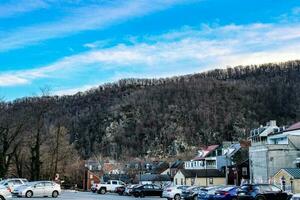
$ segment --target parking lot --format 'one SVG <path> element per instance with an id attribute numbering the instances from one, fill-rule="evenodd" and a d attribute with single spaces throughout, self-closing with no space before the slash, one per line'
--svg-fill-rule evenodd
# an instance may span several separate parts
<path id="1" fill-rule="evenodd" d="M 140 199 L 138 198 L 137 198 L 129 196 L 120 196 L 116 194 L 106 194 L 104 195 L 96 194 L 89 192 L 77 192 L 69 191 L 65 191 L 56 199 L 67 200 L 123 200 L 130 199 L 134 200 L 135 199 Z M 157 197 L 146 197 L 142 199 L 145 200 L 156 200 L 161 199 L 163 198 Z M 53 199 L 51 198 L 33 198 L 31 199 L 38 200 Z M 24 198 L 12 198 L 15 199 L 26 199 Z"/>

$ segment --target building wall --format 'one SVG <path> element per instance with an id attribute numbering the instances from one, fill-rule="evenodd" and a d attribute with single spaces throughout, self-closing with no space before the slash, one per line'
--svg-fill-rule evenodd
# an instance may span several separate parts
<path id="1" fill-rule="evenodd" d="M 281 177 L 283 177 L 284 176 L 286 180 L 286 186 L 287 190 L 291 190 L 291 182 L 290 180 L 291 176 L 283 170 L 280 170 L 273 178 L 273 183 L 278 186 L 281 187 Z M 293 182 L 293 193 L 300 193 L 300 179 L 294 179 Z"/>
<path id="2" fill-rule="evenodd" d="M 251 178 L 252 182 L 261 183 L 268 183 L 270 178 L 282 168 L 291 168 L 295 167 L 294 162 L 298 156 L 300 152 L 290 145 L 266 145 L 263 144 L 251 146 L 249 150 L 250 168 Z"/>
<path id="3" fill-rule="evenodd" d="M 206 179 L 207 181 L 207 186 L 224 185 L 226 181 L 225 177 L 220 177 L 222 178 L 216 177 L 218 178 L 214 177 L 212 178 L 208 177 L 207 179 L 204 177 L 199 177 L 197 178 L 187 178 L 186 180 L 186 184 L 190 186 L 194 185 L 201 186 L 206 186 Z"/>
<path id="4" fill-rule="evenodd" d="M 186 181 L 185 176 L 180 172 L 182 171 L 178 171 L 174 177 L 174 181 L 173 181 L 175 185 L 185 185 L 186 183 Z"/>
<path id="5" fill-rule="evenodd" d="M 83 186 L 84 190 L 90 190 L 92 185 L 95 183 L 100 183 L 100 177 L 94 173 L 88 170 L 86 171 L 85 180 L 83 182 Z"/>

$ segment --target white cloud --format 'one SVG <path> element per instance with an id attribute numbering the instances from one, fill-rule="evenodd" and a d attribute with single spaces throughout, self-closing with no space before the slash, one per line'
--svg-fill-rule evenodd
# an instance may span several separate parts
<path id="1" fill-rule="evenodd" d="M 108 4 L 96 4 L 73 10 L 71 15 L 65 17 L 59 21 L 19 28 L 15 30 L 6 32 L 7 33 L 0 37 L 0 51 L 6 51 L 34 44 L 44 40 L 68 36 L 80 32 L 88 30 L 101 29 L 113 23 L 119 23 L 132 18 L 141 16 L 173 6 L 174 4 L 183 3 L 189 0 L 166 0 L 162 1 L 158 0 L 152 0 L 150 4 L 148 0 L 118 0 Z"/>
<path id="2" fill-rule="evenodd" d="M 42 0 L 14 0 L 16 1 L 12 1 L 5 4 L 0 5 L 0 18 L 6 18 L 14 16 L 18 14 L 20 14 L 30 12 L 39 9 L 45 8 L 48 6 L 47 3 Z"/>
<path id="3" fill-rule="evenodd" d="M 131 45 L 120 44 L 110 48 L 96 49 L 80 54 L 64 58 L 50 65 L 35 69 L 11 72 L 7 73 L 0 73 L 0 86 L 4 86 L 22 84 L 27 84 L 35 80 L 43 78 L 59 78 L 63 79 L 73 73 L 81 74 L 87 70 L 96 69 L 95 73 L 111 71 L 106 80 L 100 80 L 103 82 L 132 76 L 137 77 L 162 77 L 197 72 L 218 67 L 254 64 L 260 64 L 270 62 L 280 62 L 290 60 L 299 59 L 300 45 L 300 24 L 251 24 L 242 26 L 232 25 L 216 27 L 202 26 L 199 28 L 186 28 L 156 36 L 137 38 L 135 43 Z M 58 93 L 71 93 L 80 89 L 69 89 Z M 9 77 L 12 79 L 7 82 L 3 81 Z"/>

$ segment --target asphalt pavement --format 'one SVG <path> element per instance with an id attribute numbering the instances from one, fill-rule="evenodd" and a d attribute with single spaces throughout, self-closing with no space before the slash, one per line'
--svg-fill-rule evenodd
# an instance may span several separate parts
<path id="1" fill-rule="evenodd" d="M 137 200 L 141 198 L 136 198 L 132 196 L 121 196 L 117 194 L 113 194 L 109 193 L 102 195 L 89 192 L 83 192 L 67 191 L 63 191 L 61 195 L 56 199 L 59 200 L 128 200 L 132 199 L 133 200 Z M 163 200 L 163 198 L 157 197 L 146 197 L 141 199 L 146 200 L 157 200 L 161 199 Z M 54 199 L 49 197 L 45 197 L 43 198 L 31 198 L 34 200 L 39 200 Z M 13 198 L 13 200 L 20 199 L 18 200 L 25 199 L 26 198 Z"/>

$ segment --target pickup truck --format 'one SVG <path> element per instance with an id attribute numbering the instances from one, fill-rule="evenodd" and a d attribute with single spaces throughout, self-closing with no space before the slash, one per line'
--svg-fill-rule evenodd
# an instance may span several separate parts
<path id="1" fill-rule="evenodd" d="M 111 180 L 107 182 L 102 184 L 101 182 L 101 184 L 97 184 L 97 192 L 100 194 L 105 194 L 107 192 L 115 192 L 116 188 L 121 186 L 125 186 L 125 183 L 121 181 L 117 180 Z"/>

